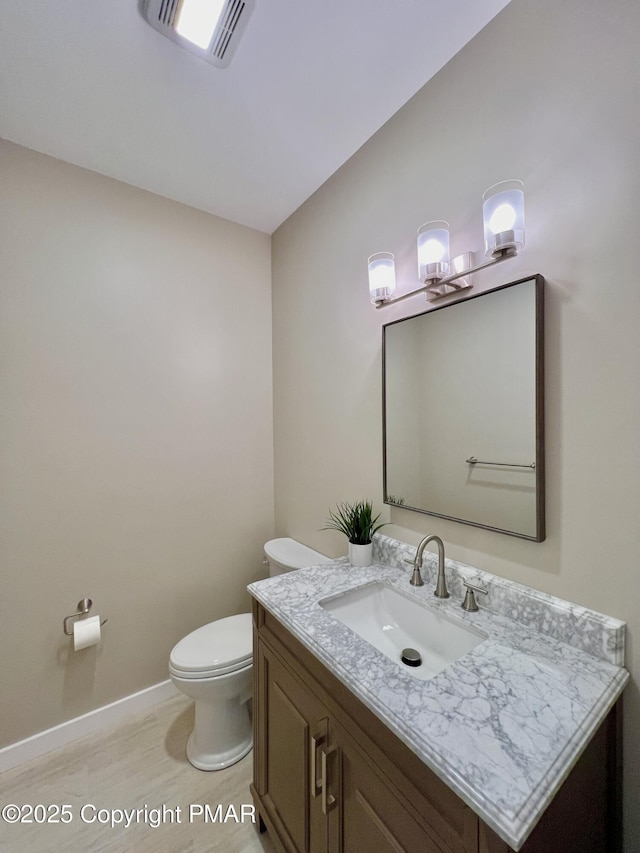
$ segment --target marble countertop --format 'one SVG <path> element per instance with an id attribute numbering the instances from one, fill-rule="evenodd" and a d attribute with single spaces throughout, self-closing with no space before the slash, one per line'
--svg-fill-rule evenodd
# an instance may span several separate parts
<path id="1" fill-rule="evenodd" d="M 447 559 L 447 575 L 451 599 L 434 599 L 435 560 L 425 553 L 425 587 L 415 588 L 408 584 L 410 570 L 402 563 L 405 555 L 413 556 L 415 549 L 378 534 L 374 553 L 375 565 L 355 569 L 343 559 L 255 582 L 248 587 L 251 594 L 262 604 L 488 824 L 516 851 L 520 848 L 630 678 L 623 666 L 624 623 Z M 486 633 L 487 639 L 428 681 L 418 679 L 406 667 L 392 661 L 320 606 L 319 601 L 379 580 L 431 608 Z M 478 613 L 462 611 L 462 579 L 472 577 L 489 589 L 489 596 L 480 596 Z"/>

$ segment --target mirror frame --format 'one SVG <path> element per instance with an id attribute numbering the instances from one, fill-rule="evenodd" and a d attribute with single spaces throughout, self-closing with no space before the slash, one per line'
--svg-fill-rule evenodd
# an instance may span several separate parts
<path id="1" fill-rule="evenodd" d="M 383 443 L 383 502 L 392 507 L 417 512 L 532 541 L 539 542 L 545 540 L 545 453 L 544 430 L 544 278 L 538 274 L 533 274 L 520 279 L 425 311 L 384 324 L 382 328 L 382 421 Z M 535 535 L 530 535 L 417 507 L 397 503 L 389 500 L 387 473 L 386 378 L 387 343 L 386 338 L 386 331 L 390 327 L 417 317 L 427 315 L 478 299 L 490 294 L 531 281 L 535 281 L 535 437 L 536 455 L 535 464 L 536 510 Z"/>

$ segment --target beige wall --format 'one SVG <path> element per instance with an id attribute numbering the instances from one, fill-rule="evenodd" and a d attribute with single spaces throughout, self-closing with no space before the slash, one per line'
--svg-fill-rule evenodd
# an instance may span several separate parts
<path id="1" fill-rule="evenodd" d="M 211 619 L 250 609 L 245 584 L 262 575 L 262 543 L 273 534 L 270 237 L 7 143 L 0 143 L 1 228 L 0 281 L 0 613 L 1 745 L 7 744 L 167 678 L 170 647 L 184 634 Z M 94 611 L 108 618 L 101 646 L 73 654 L 61 623 L 84 595 L 94 599 Z"/>
<path id="2" fill-rule="evenodd" d="M 520 257 L 477 278 L 476 291 L 538 271 L 546 278 L 547 540 L 538 544 L 398 509 L 385 509 L 397 527 L 386 529 L 414 543 L 426 531 L 442 535 L 450 556 L 628 621 L 628 665 L 634 678 L 625 695 L 626 850 L 638 849 L 640 841 L 640 710 L 639 611 L 640 397 L 638 390 L 640 292 L 637 267 L 640 212 L 640 114 L 638 105 L 640 5 L 623 0 L 514 1 L 278 230 L 273 238 L 276 530 L 334 555 L 347 552 L 340 534 L 320 531 L 329 507 L 338 500 L 370 496 L 381 509 L 381 324 L 424 308 L 420 300 L 377 312 L 368 304 L 366 258 L 376 250 L 396 252 L 398 279 L 407 289 L 415 285 L 415 231 L 422 222 L 441 217 L 452 223 L 452 252 L 481 249 L 481 193 L 496 180 L 518 177 L 526 182 L 527 248 Z"/>

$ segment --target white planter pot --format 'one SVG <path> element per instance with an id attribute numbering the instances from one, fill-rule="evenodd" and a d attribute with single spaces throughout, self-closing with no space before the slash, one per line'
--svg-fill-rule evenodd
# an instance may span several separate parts
<path id="1" fill-rule="evenodd" d="M 363 567 L 372 565 L 372 550 L 373 546 L 372 543 L 364 545 L 349 543 L 349 562 L 352 566 Z"/>

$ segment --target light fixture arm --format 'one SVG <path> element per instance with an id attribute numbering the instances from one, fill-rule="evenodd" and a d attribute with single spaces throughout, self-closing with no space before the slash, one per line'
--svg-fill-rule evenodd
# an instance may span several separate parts
<path id="1" fill-rule="evenodd" d="M 484 262 L 442 279 L 434 279 L 429 281 L 422 287 L 393 298 L 378 300 L 374 303 L 377 309 L 398 303 L 416 295 L 423 293 L 427 295 L 436 289 L 455 282 L 485 268 L 492 266 L 502 261 L 515 257 L 517 254 L 517 249 L 513 247 L 497 250 L 492 258 Z M 453 286 L 452 293 L 460 288 Z"/>

